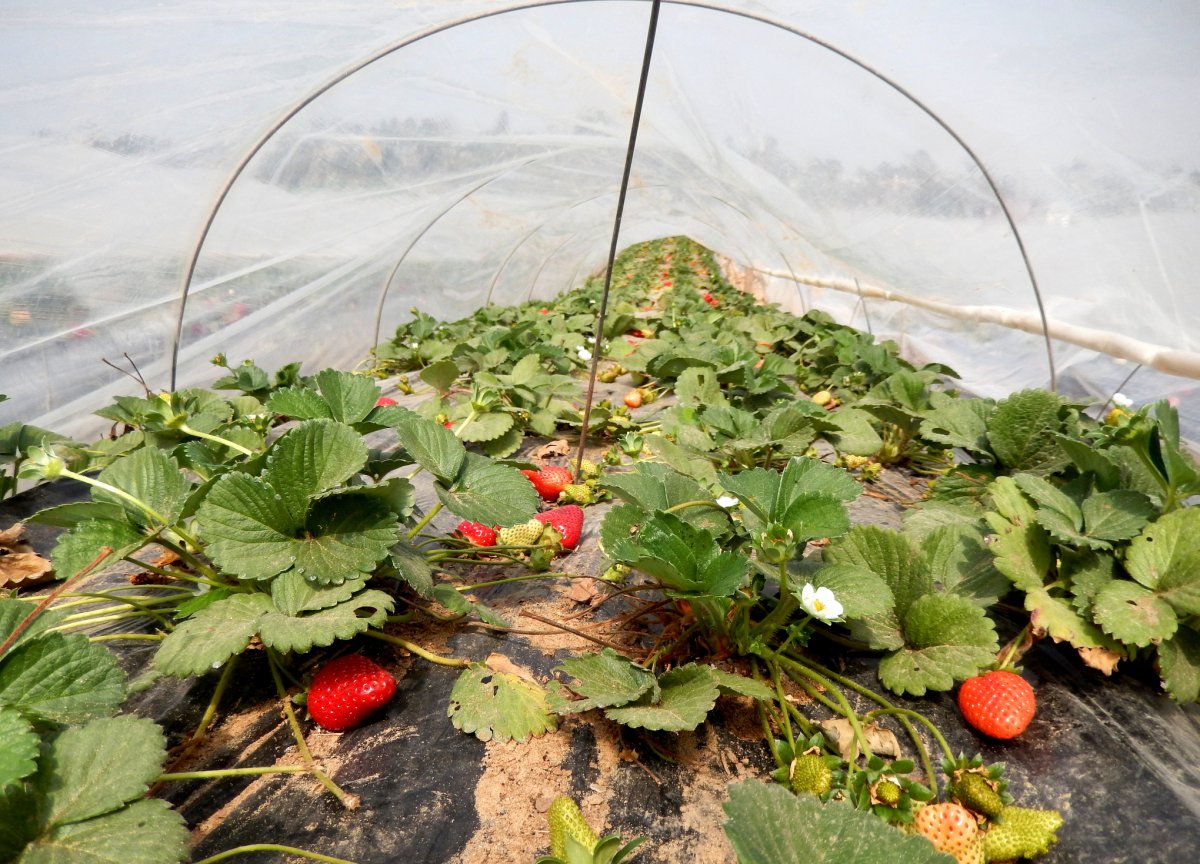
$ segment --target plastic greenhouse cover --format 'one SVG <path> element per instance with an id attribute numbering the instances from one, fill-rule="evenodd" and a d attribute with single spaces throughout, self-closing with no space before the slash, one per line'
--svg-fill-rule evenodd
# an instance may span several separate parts
<path id="1" fill-rule="evenodd" d="M 79 436 L 97 430 L 89 413 L 131 384 L 101 360 L 130 356 L 154 388 L 168 387 L 177 358 L 179 385 L 210 383 L 215 352 L 261 364 L 353 365 L 416 308 L 451 319 L 485 304 L 559 294 L 604 265 L 651 5 L 643 0 L 525 2 L 151 1 L 7 0 L 0 15 L 0 393 L 0 422 L 19 419 Z M 1200 113 L 1200 7 L 1190 0 L 1149 4 L 1081 2 L 694 2 L 663 3 L 620 245 L 681 232 L 754 269 L 761 294 L 798 311 L 815 306 L 899 341 L 911 355 L 956 366 L 968 389 L 987 396 L 1052 383 L 1042 322 L 1049 321 L 1056 383 L 1065 392 L 1106 397 L 1143 363 L 1123 389 L 1137 400 L 1173 397 L 1194 437 L 1200 421 L 1194 378 L 1200 376 L 1200 294 L 1190 282 L 1200 266 Z"/>

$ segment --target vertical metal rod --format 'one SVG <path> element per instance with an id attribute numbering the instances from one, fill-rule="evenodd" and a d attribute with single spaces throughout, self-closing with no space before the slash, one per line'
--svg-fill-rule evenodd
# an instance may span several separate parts
<path id="1" fill-rule="evenodd" d="M 595 386 L 602 349 L 605 320 L 624 207 L 629 181 L 656 33 L 661 0 L 653 0 L 647 34 L 644 54 L 619 193 L 600 307 L 597 317 L 593 343 L 590 374 L 574 470 L 575 480 L 579 479 L 588 433 Z"/>

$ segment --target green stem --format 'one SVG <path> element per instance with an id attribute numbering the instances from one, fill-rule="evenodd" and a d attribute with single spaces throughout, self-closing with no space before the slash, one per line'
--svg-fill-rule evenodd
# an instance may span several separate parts
<path id="1" fill-rule="evenodd" d="M 90 642 L 103 642 L 124 640 L 143 641 L 160 641 L 165 638 L 163 634 L 129 633 L 118 633 L 93 636 L 88 637 Z"/>
<path id="2" fill-rule="evenodd" d="M 799 604 L 789 589 L 789 583 L 786 562 L 780 562 L 778 570 L 778 577 L 780 585 L 780 593 L 779 600 L 774 609 L 763 618 L 751 631 L 751 638 L 766 639 L 786 621 Z"/>
<path id="3" fill-rule="evenodd" d="M 332 864 L 355 864 L 355 862 L 324 855 L 293 847 L 276 844 L 251 844 L 231 849 L 195 862 L 193 864 L 212 864 L 237 855 L 258 852 L 278 852 L 307 858 Z"/>
<path id="4" fill-rule="evenodd" d="M 949 749 L 948 744 L 934 725 L 926 718 L 918 712 L 893 706 L 873 710 L 863 716 L 864 721 L 869 721 L 877 716 L 894 716 L 901 724 L 914 742 L 930 785 L 934 792 L 937 792 L 936 781 L 933 767 L 927 750 L 916 734 L 908 718 L 916 719 L 923 723 L 935 738 L 948 759 L 954 759 L 953 755 Z"/>
<path id="5" fill-rule="evenodd" d="M 439 500 L 413 529 L 407 534 L 407 539 L 411 540 L 433 519 L 442 508 L 443 504 Z"/>
<path id="6" fill-rule="evenodd" d="M 223 668 L 212 696 L 202 717 L 199 722 L 191 740 L 195 741 L 203 738 L 218 708 L 220 702 L 232 678 L 234 668 L 240 655 L 234 654 Z"/>
<path id="7" fill-rule="evenodd" d="M 439 665 L 454 667 L 466 667 L 471 665 L 472 661 L 460 658 L 448 658 L 431 652 L 403 638 L 373 630 L 366 630 L 365 635 L 396 645 L 413 654 Z"/>
<path id="8" fill-rule="evenodd" d="M 706 499 L 696 499 L 679 503 L 667 508 L 662 512 L 673 513 L 692 507 L 704 507 L 724 511 L 725 509 L 714 500 Z"/>
<path id="9" fill-rule="evenodd" d="M 789 745 L 794 755 L 795 747 L 795 742 L 787 709 L 789 704 L 784 693 L 777 663 L 769 663 L 769 669 L 777 700 L 780 704 L 783 720 L 782 727 Z"/>
<path id="10" fill-rule="evenodd" d="M 189 435 L 207 440 L 229 448 L 251 457 L 256 455 L 254 452 L 237 443 L 212 434 L 199 431 L 192 428 L 185 423 L 183 423 L 178 426 L 179 431 Z"/>
<path id="11" fill-rule="evenodd" d="M 284 712 L 302 758 L 315 778 L 331 792 L 349 810 L 356 809 L 360 802 L 358 796 L 348 794 L 343 790 L 322 770 L 317 766 L 308 747 L 280 674 L 278 661 L 273 651 L 268 649 L 267 654 L 269 665 Z"/>
<path id="12" fill-rule="evenodd" d="M 291 765 L 285 766 L 251 767 L 168 773 L 162 774 L 156 779 L 155 783 L 180 781 L 198 779 L 216 779 L 228 777 L 247 776 L 255 776 L 273 774 L 285 774 L 308 773 L 310 769 L 306 766 Z"/>
<path id="13" fill-rule="evenodd" d="M 814 669 L 791 657 L 779 657 L 780 661 L 802 676 L 812 680 L 834 696 L 841 708 L 837 712 L 846 718 L 864 755 L 868 758 L 872 757 L 872 752 L 867 741 L 857 714 L 850 705 L 842 690 L 830 679 L 822 675 Z M 804 682 L 800 681 L 793 676 L 793 680 L 804 686 Z"/>

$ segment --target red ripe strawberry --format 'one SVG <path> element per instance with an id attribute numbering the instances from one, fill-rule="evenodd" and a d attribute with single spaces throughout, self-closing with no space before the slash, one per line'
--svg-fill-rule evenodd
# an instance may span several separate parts
<path id="1" fill-rule="evenodd" d="M 496 533 L 494 529 L 478 522 L 462 521 L 456 528 L 454 533 L 466 539 L 476 546 L 488 547 L 496 545 Z"/>
<path id="2" fill-rule="evenodd" d="M 558 507 L 551 510 L 535 514 L 535 518 L 542 523 L 552 526 L 562 537 L 562 547 L 567 550 L 573 550 L 577 545 L 581 535 L 584 518 L 582 507 L 573 504 Z"/>
<path id="3" fill-rule="evenodd" d="M 632 336 L 640 338 L 645 338 L 645 333 L 640 329 L 631 329 L 628 333 Z"/>
<path id="4" fill-rule="evenodd" d="M 443 422 L 443 426 L 448 429 L 452 429 L 454 425 L 453 421 L 447 420 Z"/>
<path id="5" fill-rule="evenodd" d="M 639 408 L 643 403 L 643 395 L 641 391 L 637 389 L 631 389 L 625 394 L 623 402 L 630 408 Z"/>
<path id="6" fill-rule="evenodd" d="M 564 486 L 571 483 L 573 479 L 571 471 L 564 467 L 556 466 L 549 466 L 539 470 L 521 469 L 522 473 L 529 479 L 543 500 L 550 501 L 556 501 L 561 493 Z"/>
<path id="7" fill-rule="evenodd" d="M 1011 739 L 1022 733 L 1030 723 L 1036 711 L 1035 693 L 1031 685 L 1016 673 L 1006 670 L 994 670 L 964 681 L 959 690 L 957 701 L 965 720 L 974 728 L 984 734 L 997 739 Z"/>
<path id="8" fill-rule="evenodd" d="M 386 396 L 382 396 L 377 399 L 374 407 L 380 407 L 393 406 L 397 404 L 396 400 Z"/>
<path id="9" fill-rule="evenodd" d="M 706 291 L 704 293 L 702 298 L 706 303 L 715 308 L 719 305 L 719 301 L 711 293 Z"/>
<path id="10" fill-rule="evenodd" d="M 345 655 L 326 663 L 314 676 L 308 692 L 307 707 L 314 720 L 323 727 L 332 731 L 340 731 L 352 728 L 362 723 L 366 718 L 386 705 L 393 698 L 397 682 L 389 672 L 362 655 Z"/>

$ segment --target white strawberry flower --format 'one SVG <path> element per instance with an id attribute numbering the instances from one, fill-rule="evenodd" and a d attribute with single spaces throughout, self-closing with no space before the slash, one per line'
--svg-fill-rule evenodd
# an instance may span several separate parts
<path id="1" fill-rule="evenodd" d="M 810 582 L 803 586 L 801 594 L 801 604 L 805 611 L 814 618 L 827 622 L 841 620 L 843 613 L 843 607 L 829 588 L 825 587 L 815 588 Z"/>
<path id="2" fill-rule="evenodd" d="M 727 509 L 735 506 L 740 503 L 739 499 L 733 496 L 728 495 L 724 495 L 715 499 L 715 503 L 719 506 Z"/>
<path id="3" fill-rule="evenodd" d="M 590 351 L 584 346 L 580 346 L 577 350 L 577 354 L 580 359 L 586 362 L 592 360 L 592 355 Z"/>
<path id="4" fill-rule="evenodd" d="M 1111 400 L 1114 405 L 1121 408 L 1129 408 L 1132 404 L 1132 399 L 1121 393 L 1118 392 L 1113 394 Z"/>

